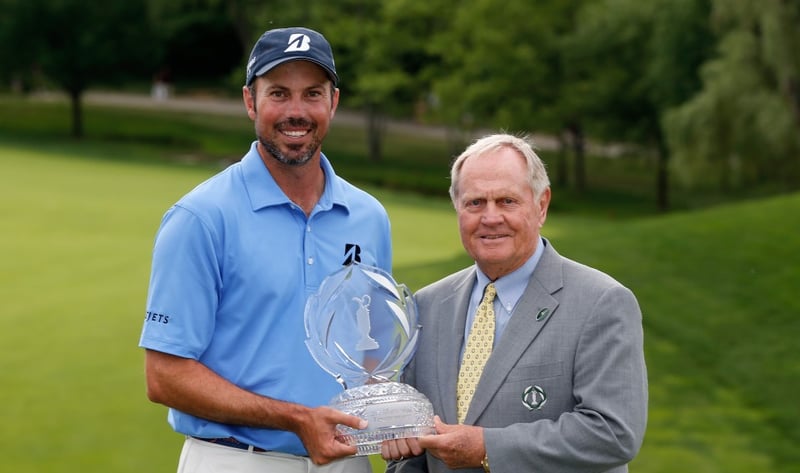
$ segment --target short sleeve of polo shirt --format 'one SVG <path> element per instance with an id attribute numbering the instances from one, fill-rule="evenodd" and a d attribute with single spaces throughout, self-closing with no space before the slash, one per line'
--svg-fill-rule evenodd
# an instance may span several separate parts
<path id="1" fill-rule="evenodd" d="M 213 334 L 221 277 L 218 271 L 217 261 L 219 249 L 212 227 L 186 208 L 177 205 L 169 209 L 163 218 L 155 240 L 150 281 L 144 325 L 140 340 L 140 347 L 167 353 L 185 358 L 198 359 L 208 345 Z"/>

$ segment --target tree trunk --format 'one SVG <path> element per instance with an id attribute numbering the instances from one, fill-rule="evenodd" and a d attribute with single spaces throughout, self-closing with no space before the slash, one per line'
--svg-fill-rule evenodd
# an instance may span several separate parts
<path id="1" fill-rule="evenodd" d="M 368 152 L 369 159 L 374 162 L 378 162 L 382 161 L 382 142 L 385 126 L 385 121 L 383 116 L 380 112 L 378 107 L 373 103 L 369 103 L 366 109 Z"/>
<path id="2" fill-rule="evenodd" d="M 72 127 L 72 136 L 79 139 L 83 137 L 82 102 L 81 104 L 82 91 L 78 90 L 70 90 L 69 93 L 71 105 Z"/>
<path id="3" fill-rule="evenodd" d="M 586 188 L 585 149 L 585 138 L 581 124 L 577 122 L 569 123 L 567 128 L 570 132 L 572 140 L 572 145 L 574 156 L 574 181 L 575 189 L 579 194 L 585 192 Z"/>
<path id="4" fill-rule="evenodd" d="M 568 165 L 569 147 L 568 140 L 564 133 L 558 133 L 557 138 L 559 145 L 558 149 L 555 180 L 556 184 L 559 188 L 565 189 L 568 187 L 569 179 L 568 180 L 569 172 L 569 163 Z"/>
<path id="5" fill-rule="evenodd" d="M 800 79 L 792 79 L 787 82 L 786 91 L 789 103 L 797 128 L 800 129 Z"/>
<path id="6" fill-rule="evenodd" d="M 669 162 L 669 153 L 664 142 L 663 137 L 659 137 L 657 146 L 658 152 L 657 161 L 657 182 L 656 186 L 657 200 L 657 207 L 660 212 L 666 212 L 670 209 L 669 188 L 669 170 L 668 166 Z"/>

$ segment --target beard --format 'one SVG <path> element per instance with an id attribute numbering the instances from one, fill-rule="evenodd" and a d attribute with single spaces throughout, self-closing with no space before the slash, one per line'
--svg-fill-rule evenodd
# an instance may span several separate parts
<path id="1" fill-rule="evenodd" d="M 291 166 L 302 166 L 310 161 L 321 146 L 321 141 L 316 133 L 317 127 L 312 123 L 303 119 L 289 119 L 275 125 L 276 132 L 274 136 L 280 133 L 281 129 L 284 125 L 295 127 L 306 127 L 310 129 L 313 137 L 312 142 L 305 146 L 301 145 L 289 145 L 287 152 L 283 152 L 280 148 L 277 139 L 270 139 L 261 135 L 257 131 L 257 139 L 265 149 L 274 159 L 283 164 Z"/>

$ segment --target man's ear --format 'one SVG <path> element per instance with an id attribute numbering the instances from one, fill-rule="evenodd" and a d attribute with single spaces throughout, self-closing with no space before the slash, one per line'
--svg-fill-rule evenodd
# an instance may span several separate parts
<path id="1" fill-rule="evenodd" d="M 548 186 L 542 193 L 539 199 L 538 203 L 540 216 L 540 220 L 539 225 L 541 229 L 546 220 L 550 202 L 551 200 L 551 190 Z"/>
<path id="2" fill-rule="evenodd" d="M 256 108 L 254 92 L 255 88 L 254 86 L 252 91 L 251 88 L 245 85 L 242 90 L 243 94 L 243 100 L 247 111 L 248 117 L 252 120 L 256 120 Z"/>
<path id="3" fill-rule="evenodd" d="M 333 87 L 335 88 L 332 88 L 333 91 L 331 99 L 332 105 L 330 117 L 332 121 L 333 117 L 334 118 L 336 111 L 338 107 L 340 90 L 341 89 Z"/>

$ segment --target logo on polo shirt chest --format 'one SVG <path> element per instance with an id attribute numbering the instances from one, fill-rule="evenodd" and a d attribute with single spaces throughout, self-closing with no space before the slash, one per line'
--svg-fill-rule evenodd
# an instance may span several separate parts
<path id="1" fill-rule="evenodd" d="M 361 255 L 360 257 L 361 250 L 359 244 L 345 243 L 345 259 L 342 265 L 348 265 L 354 262 L 361 263 Z"/>

